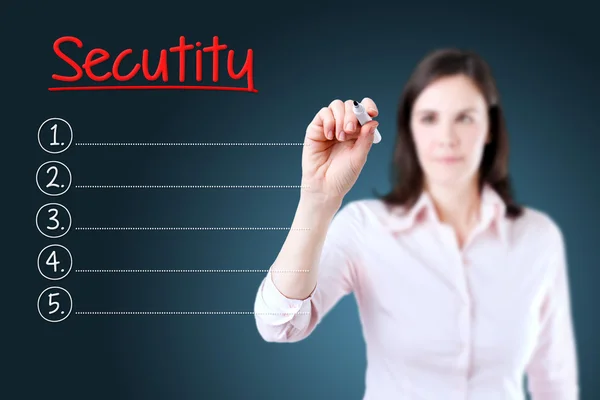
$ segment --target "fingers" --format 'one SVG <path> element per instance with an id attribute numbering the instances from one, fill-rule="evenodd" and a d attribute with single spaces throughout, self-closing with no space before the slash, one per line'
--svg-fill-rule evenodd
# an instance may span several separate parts
<path id="1" fill-rule="evenodd" d="M 333 115 L 335 122 L 335 136 L 338 140 L 343 141 L 345 135 L 344 130 L 344 125 L 343 127 L 344 120 L 345 108 L 344 104 L 341 100 L 337 99 L 332 101 L 329 107 Z"/>
<path id="2" fill-rule="evenodd" d="M 326 139 L 331 140 L 334 138 L 335 120 L 333 114 L 329 108 L 325 107 L 320 110 L 320 117 L 322 122 L 323 130 Z"/>
<path id="3" fill-rule="evenodd" d="M 379 123 L 376 121 L 370 121 L 361 127 L 360 133 L 353 147 L 352 152 L 354 161 L 358 163 L 355 165 L 362 165 L 366 161 L 367 155 L 373 145 L 373 141 L 374 133 Z"/>
<path id="4" fill-rule="evenodd" d="M 319 111 L 315 116 L 313 120 L 307 129 L 307 137 L 313 140 L 324 141 L 329 140 L 333 138 L 333 131 L 335 126 L 335 122 L 331 110 L 327 107 L 322 107 Z M 328 138 L 328 132 L 332 136 Z M 312 126 L 315 129 L 311 129 Z"/>
<path id="5" fill-rule="evenodd" d="M 365 108 L 368 114 L 372 117 L 376 117 L 378 114 L 378 109 L 375 103 L 371 98 L 365 97 L 361 102 L 361 103 Z"/>
<path id="6" fill-rule="evenodd" d="M 344 103 L 345 107 L 344 123 L 343 123 L 345 135 L 345 140 L 356 139 L 360 131 L 360 125 L 353 111 L 353 100 L 348 100 Z"/>
<path id="7" fill-rule="evenodd" d="M 340 141 L 357 140 L 361 135 L 365 128 L 371 125 L 366 123 L 365 126 L 361 126 L 356 117 L 353 110 L 353 100 L 348 100 L 344 102 L 338 99 L 330 103 L 328 107 L 323 107 L 317 114 L 311 125 L 316 128 L 311 135 L 315 140 L 332 140 L 336 139 Z M 370 98 L 366 97 L 361 102 L 369 114 L 372 118 L 378 115 L 378 110 L 376 105 Z"/>

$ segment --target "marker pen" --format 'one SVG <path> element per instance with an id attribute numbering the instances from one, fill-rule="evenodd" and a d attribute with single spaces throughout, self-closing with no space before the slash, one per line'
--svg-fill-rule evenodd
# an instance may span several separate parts
<path id="1" fill-rule="evenodd" d="M 354 106 L 353 111 L 359 122 L 362 126 L 373 119 L 370 117 L 362 104 L 357 102 L 358 101 L 353 101 Z M 379 143 L 382 139 L 382 138 L 378 130 L 379 129 L 375 129 L 373 143 Z"/>

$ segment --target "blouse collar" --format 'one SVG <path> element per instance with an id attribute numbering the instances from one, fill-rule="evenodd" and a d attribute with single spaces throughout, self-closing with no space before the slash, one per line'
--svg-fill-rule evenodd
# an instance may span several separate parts
<path id="1" fill-rule="evenodd" d="M 401 233 L 409 230 L 425 220 L 430 218 L 439 224 L 439 221 L 431 197 L 428 192 L 423 191 L 419 198 L 413 207 L 408 210 L 401 206 L 392 206 L 391 213 L 391 220 L 388 226 L 393 233 Z M 498 194 L 490 185 L 486 184 L 482 190 L 481 199 L 480 222 L 482 230 L 488 227 L 493 227 L 503 243 L 507 244 L 507 222 L 505 217 L 506 205 L 502 199 Z"/>

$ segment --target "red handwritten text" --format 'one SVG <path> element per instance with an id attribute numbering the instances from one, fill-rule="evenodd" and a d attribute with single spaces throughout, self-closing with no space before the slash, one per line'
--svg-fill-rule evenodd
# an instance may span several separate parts
<path id="1" fill-rule="evenodd" d="M 133 49 L 124 49 L 111 61 L 111 56 L 107 50 L 100 48 L 91 49 L 85 56 L 85 60 L 81 66 L 65 53 L 61 47 L 65 43 L 75 44 L 79 49 L 83 49 L 83 42 L 75 36 L 65 36 L 57 39 L 54 43 L 53 48 L 56 55 L 74 70 L 74 75 L 66 75 L 53 74 L 52 78 L 57 81 L 70 83 L 79 82 L 85 76 L 95 82 L 106 82 L 113 80 L 112 84 L 108 85 L 66 86 L 49 88 L 50 91 L 85 90 L 115 90 L 170 89 L 223 90 L 257 92 L 254 86 L 253 71 L 253 50 L 248 48 L 244 64 L 237 73 L 234 67 L 235 50 L 229 50 L 227 54 L 227 73 L 229 78 L 236 80 L 246 78 L 247 87 L 234 87 L 218 85 L 204 85 L 198 84 L 204 80 L 203 59 L 204 53 L 212 53 L 212 83 L 219 83 L 219 52 L 228 48 L 226 44 L 220 44 L 218 36 L 213 37 L 212 45 L 201 48 L 202 42 L 197 42 L 193 44 L 187 43 L 184 36 L 179 37 L 179 44 L 168 49 L 162 49 L 158 57 L 158 61 L 150 60 L 151 56 L 149 50 L 145 49 L 141 52 L 141 62 L 136 63 L 130 70 L 124 72 L 120 65 L 126 57 L 135 57 Z M 152 83 L 161 80 L 163 84 L 169 82 L 168 53 L 178 53 L 178 77 L 179 85 L 171 84 L 166 85 Z M 186 56 L 195 49 L 195 57 L 191 57 L 194 61 L 194 77 L 186 77 Z M 110 70 L 100 75 L 94 72 L 94 67 L 104 62 L 113 62 Z M 126 83 L 140 74 L 149 84 L 140 85 L 127 85 Z"/>

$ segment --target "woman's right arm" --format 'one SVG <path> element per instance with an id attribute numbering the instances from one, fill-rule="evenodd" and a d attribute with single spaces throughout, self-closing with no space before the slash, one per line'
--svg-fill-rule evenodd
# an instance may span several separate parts
<path id="1" fill-rule="evenodd" d="M 260 285 L 255 302 L 255 317 L 258 330 L 263 339 L 270 342 L 291 342 L 298 341 L 307 337 L 332 307 L 345 295 L 351 292 L 354 286 L 354 278 L 359 258 L 356 251 L 360 240 L 360 215 L 356 204 L 351 203 L 341 208 L 334 203 L 324 204 L 314 199 L 300 199 L 290 231 L 278 256 Z"/>
<path id="2" fill-rule="evenodd" d="M 312 294 L 317 283 L 318 263 L 329 226 L 341 204 L 341 199 L 328 201 L 306 197 L 300 199 L 292 224 L 291 228 L 277 258 L 270 269 L 272 279 L 279 291 L 288 298 L 304 300 Z"/>
<path id="3" fill-rule="evenodd" d="M 340 209 L 344 197 L 356 181 L 366 161 L 378 122 L 372 121 L 360 127 L 352 111 L 352 101 L 335 100 L 317 113 L 307 129 L 302 157 L 302 179 L 303 189 L 290 230 L 282 247 L 268 274 L 261 283 L 255 301 L 255 319 L 260 334 L 267 341 L 288 342 L 301 340 L 309 335 L 328 310 L 344 295 L 352 291 L 352 277 L 357 257 L 355 252 L 360 243 L 359 214 L 356 205 L 349 205 Z M 378 114 L 375 103 L 366 97 L 362 102 L 372 118 Z"/>

